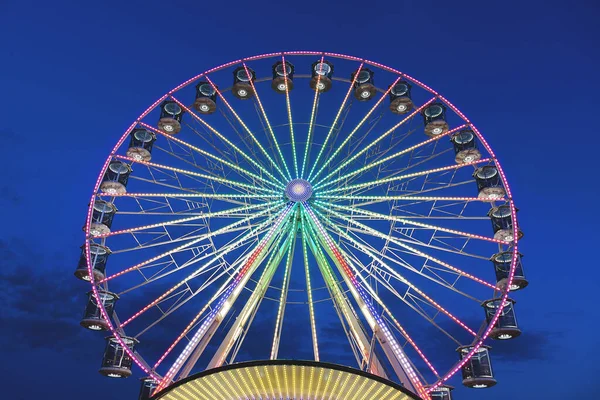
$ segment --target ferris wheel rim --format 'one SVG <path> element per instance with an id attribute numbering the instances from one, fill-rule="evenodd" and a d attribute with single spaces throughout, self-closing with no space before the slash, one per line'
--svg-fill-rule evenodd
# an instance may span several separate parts
<path id="1" fill-rule="evenodd" d="M 102 179 L 110 163 L 135 126 L 142 124 L 142 120 L 163 101 L 171 97 L 174 93 L 211 73 L 245 62 L 280 56 L 319 56 L 331 58 L 339 58 L 362 63 L 379 68 L 398 75 L 431 93 L 462 118 L 471 129 L 489 154 L 500 175 L 500 179 L 506 191 L 506 197 L 504 201 L 509 205 L 513 224 L 512 228 L 514 239 L 519 236 L 517 215 L 511 190 L 503 169 L 493 150 L 478 129 L 461 111 L 442 95 L 423 83 L 400 71 L 382 64 L 357 57 L 337 53 L 308 51 L 286 51 L 288 52 L 267 53 L 229 62 L 208 70 L 185 81 L 162 96 L 143 112 L 126 130 L 108 156 L 102 168 L 96 181 L 87 214 L 85 229 L 86 238 L 85 243 L 85 253 L 89 276 L 93 276 L 92 266 L 90 255 L 90 232 L 93 208 Z M 460 361 L 448 372 L 435 383 L 429 387 L 428 391 L 433 390 L 443 384 L 463 367 L 484 343 L 489 336 L 500 315 L 500 310 L 494 316 L 483 334 L 479 335 L 470 346 L 472 348 L 468 355 Z M 109 324 L 109 329 L 132 359 L 145 373 L 156 379 L 160 379 L 159 375 L 151 368 L 143 363 L 140 356 L 130 351 L 129 347 L 122 341 L 122 333 L 118 331 L 107 314 L 101 302 L 100 311 Z M 503 305 L 509 300 L 510 286 L 514 277 L 518 260 L 518 244 L 516 238 L 508 250 L 512 252 L 512 259 L 507 283 L 500 296 Z M 97 298 L 99 289 L 95 280 L 91 279 L 92 292 Z"/>

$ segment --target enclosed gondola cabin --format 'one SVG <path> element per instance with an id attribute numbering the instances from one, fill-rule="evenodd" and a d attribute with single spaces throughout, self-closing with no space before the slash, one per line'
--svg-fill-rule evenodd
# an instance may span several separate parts
<path id="1" fill-rule="evenodd" d="M 149 400 L 154 392 L 158 386 L 159 382 L 154 379 L 155 378 L 149 377 L 145 377 L 141 379 L 141 385 L 138 400 Z"/>
<path id="2" fill-rule="evenodd" d="M 181 123 L 184 111 L 179 104 L 174 101 L 168 100 L 162 103 L 160 107 L 161 112 L 160 114 L 160 118 L 157 125 L 158 129 L 166 133 L 171 135 L 176 134 L 181 131 Z"/>
<path id="3" fill-rule="evenodd" d="M 497 381 L 495 379 L 493 374 L 489 352 L 490 347 L 483 345 L 477 349 L 473 355 L 461 368 L 462 371 L 463 385 L 470 388 L 487 388 L 496 385 Z M 473 348 L 473 346 L 462 346 L 457 349 L 461 360 L 467 357 Z"/>
<path id="4" fill-rule="evenodd" d="M 430 391 L 429 394 L 431 400 L 452 400 L 452 396 L 451 391 L 454 390 L 454 387 L 445 385 L 442 385 Z"/>
<path id="5" fill-rule="evenodd" d="M 142 128 L 135 128 L 130 134 L 130 143 L 127 152 L 127 156 L 137 161 L 151 161 L 151 154 L 153 145 L 156 140 L 156 135 L 152 132 Z"/>
<path id="6" fill-rule="evenodd" d="M 128 377 L 132 374 L 131 370 L 132 364 L 132 360 L 116 337 L 111 336 L 106 338 L 106 345 L 102 361 L 101 367 L 99 371 L 102 375 L 113 378 L 123 378 Z M 133 353 L 135 345 L 138 343 L 137 339 L 123 336 L 121 340 L 125 346 L 127 346 Z"/>
<path id="7" fill-rule="evenodd" d="M 506 251 L 495 254 L 491 259 L 494 265 L 497 284 L 497 287 L 504 288 L 508 281 L 513 258 L 513 253 L 510 251 Z M 514 291 L 525 288 L 528 284 L 528 282 L 524 275 L 522 263 L 522 254 L 518 253 L 516 255 L 516 262 L 514 275 L 509 290 Z"/>
<path id="8" fill-rule="evenodd" d="M 351 74 L 351 79 L 354 83 L 354 95 L 357 100 L 362 101 L 367 101 L 372 99 L 375 95 L 377 90 L 374 84 L 374 72 L 367 68 L 361 68 Z"/>
<path id="9" fill-rule="evenodd" d="M 294 74 L 294 66 L 287 61 L 283 62 L 278 60 L 272 67 L 273 78 L 271 86 L 274 91 L 278 93 L 285 94 L 286 92 L 286 87 L 288 92 L 294 88 L 293 80 Z"/>
<path id="10" fill-rule="evenodd" d="M 485 200 L 490 200 L 490 201 L 502 198 L 506 193 L 501 181 L 499 173 L 496 167 L 492 165 L 488 165 L 479 168 L 474 172 L 473 176 L 476 182 L 478 191 L 478 198 Z"/>
<path id="11" fill-rule="evenodd" d="M 103 305 L 108 317 L 112 316 L 115 304 L 119 297 L 114 293 L 102 290 L 98 290 L 98 299 L 94 296 L 93 291 L 88 292 L 88 299 L 80 325 L 87 329 L 97 331 L 105 331 L 109 329 L 108 321 L 103 316 L 100 307 L 100 303 Z"/>
<path id="12" fill-rule="evenodd" d="M 407 113 L 413 109 L 413 103 L 411 99 L 411 86 L 408 82 L 404 81 L 399 81 L 393 85 L 390 89 L 389 93 L 390 103 L 390 109 L 392 113 L 398 114 L 402 115 Z"/>
<path id="13" fill-rule="evenodd" d="M 452 135 L 451 141 L 453 145 L 455 153 L 455 162 L 458 164 L 471 163 L 481 159 L 481 154 L 477 147 L 475 135 L 471 129 L 464 129 Z"/>
<path id="14" fill-rule="evenodd" d="M 518 337 L 521 333 L 517 323 L 514 307 L 515 301 L 511 299 L 507 299 L 503 306 L 501 297 L 495 299 L 488 300 L 481 304 L 485 310 L 486 320 L 489 326 L 491 323 L 496 312 L 501 308 L 500 315 L 490 332 L 489 338 L 500 340 L 506 340 Z"/>
<path id="15" fill-rule="evenodd" d="M 247 67 L 238 67 L 233 71 L 234 83 L 232 89 L 232 94 L 237 98 L 241 100 L 246 100 L 252 98 L 254 95 L 254 91 L 252 83 L 256 80 L 256 76 L 255 72 L 251 69 Z"/>
<path id="16" fill-rule="evenodd" d="M 110 163 L 104 175 L 100 188 L 104 192 L 110 194 L 121 194 L 126 193 L 126 188 L 128 181 L 128 179 L 132 171 L 131 167 L 127 164 L 118 160 L 112 160 Z"/>
<path id="17" fill-rule="evenodd" d="M 202 114 L 206 115 L 211 114 L 215 112 L 217 107 L 216 105 L 217 97 L 217 88 L 206 81 L 200 81 L 196 86 L 196 98 L 194 104 L 195 110 Z"/>
<path id="18" fill-rule="evenodd" d="M 95 281 L 99 281 L 105 278 L 105 272 L 107 260 L 110 253 L 110 248 L 93 243 L 89 245 L 90 249 L 90 260 Z M 84 244 L 81 248 L 81 254 L 79 260 L 78 265 L 74 274 L 77 278 L 86 281 L 90 281 L 88 270 L 86 255 L 86 248 Z"/>
<path id="19" fill-rule="evenodd" d="M 110 233 L 113 219 L 117 211 L 116 206 L 112 203 L 99 199 L 95 199 L 92 211 L 92 219 L 90 225 L 90 235 L 94 237 Z M 85 226 L 83 228 L 85 231 Z"/>
<path id="20" fill-rule="evenodd" d="M 494 234 L 494 239 L 501 240 L 507 242 L 511 242 L 515 239 L 514 235 L 512 213 L 509 205 L 505 204 L 497 207 L 494 207 L 487 213 L 491 220 Z M 521 239 L 523 235 L 522 231 L 518 230 L 517 240 Z"/>
<path id="21" fill-rule="evenodd" d="M 333 64 L 327 61 L 320 62 L 320 60 L 315 62 L 311 66 L 311 75 L 310 86 L 313 90 L 317 90 L 322 93 L 326 92 L 330 90 L 332 86 L 332 79 L 334 68 Z"/>
<path id="22" fill-rule="evenodd" d="M 424 121 L 424 131 L 427 136 L 434 137 L 438 136 L 448 131 L 449 127 L 446 121 L 446 107 L 441 103 L 433 103 L 426 106 L 422 112 L 422 114 Z"/>

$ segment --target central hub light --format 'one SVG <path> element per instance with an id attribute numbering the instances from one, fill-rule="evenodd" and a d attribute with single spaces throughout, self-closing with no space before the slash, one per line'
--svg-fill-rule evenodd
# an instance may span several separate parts
<path id="1" fill-rule="evenodd" d="M 309 199 L 313 193 L 312 188 L 309 182 L 303 179 L 294 179 L 288 183 L 285 190 L 285 194 L 289 200 L 296 202 L 303 202 Z"/>

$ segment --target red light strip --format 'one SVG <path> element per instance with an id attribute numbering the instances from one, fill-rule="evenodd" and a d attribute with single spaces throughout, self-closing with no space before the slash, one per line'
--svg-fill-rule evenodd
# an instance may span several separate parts
<path id="1" fill-rule="evenodd" d="M 355 289 L 365 304 L 368 310 L 370 315 L 377 324 L 389 343 L 396 357 L 402 366 L 402 368 L 419 394 L 424 399 L 430 399 L 423 385 L 406 357 L 403 353 L 396 339 L 383 320 L 378 314 L 362 286 L 358 281 L 355 275 L 327 232 L 314 213 L 308 202 L 303 202 L 302 205 L 307 212 L 315 226 L 341 266 Z"/>

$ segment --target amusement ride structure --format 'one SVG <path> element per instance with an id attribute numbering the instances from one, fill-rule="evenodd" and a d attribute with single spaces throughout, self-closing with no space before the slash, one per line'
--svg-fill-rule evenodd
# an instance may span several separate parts
<path id="1" fill-rule="evenodd" d="M 398 70 L 361 58 L 326 52 L 295 51 L 260 55 L 237 60 L 206 71 L 171 90 L 143 112 L 118 141 L 103 166 L 95 183 L 84 229 L 86 235 L 75 276 L 92 284 L 81 325 L 87 329 L 108 332 L 100 373 L 115 378 L 131 376 L 133 363 L 143 371 L 139 400 L 276 399 L 452 399 L 451 377 L 460 372 L 464 386 L 481 389 L 497 384 L 491 365 L 492 340 L 508 340 L 520 335 L 512 293 L 527 286 L 518 249 L 517 212 L 505 174 L 489 144 L 466 116 L 438 92 Z"/>

